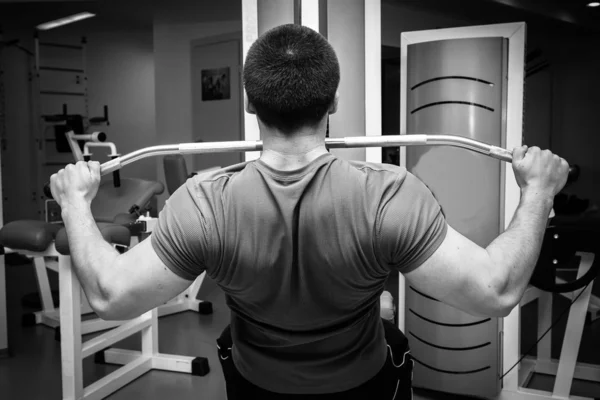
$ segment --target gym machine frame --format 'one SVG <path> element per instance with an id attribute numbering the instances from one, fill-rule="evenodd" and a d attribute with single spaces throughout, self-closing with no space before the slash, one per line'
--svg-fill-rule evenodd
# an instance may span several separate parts
<path id="1" fill-rule="evenodd" d="M 579 379 L 600 382 L 600 367 L 576 362 L 586 314 L 590 306 L 592 313 L 596 313 L 595 301 L 590 299 L 592 283 L 585 287 L 568 294 L 571 299 L 575 299 L 568 314 L 567 333 L 564 337 L 560 360 L 552 360 L 550 352 L 551 332 L 543 338 L 537 346 L 537 357 L 528 357 L 520 362 L 520 307 L 538 298 L 538 337 L 551 325 L 552 294 L 533 287 L 528 288 L 519 305 L 503 320 L 500 341 L 501 348 L 499 356 L 500 372 L 503 374 L 500 393 L 493 398 L 497 400 L 533 400 L 556 399 L 589 400 L 589 398 L 570 396 L 570 391 L 573 379 Z M 511 148 L 522 145 L 524 98 L 524 76 L 526 29 L 526 24 L 522 22 L 512 23 L 407 32 L 401 33 L 401 84 L 400 133 L 404 135 L 407 131 L 407 80 L 408 46 L 419 43 L 444 40 L 492 37 L 501 37 L 508 40 L 508 68 L 505 116 L 501 146 Z M 501 172 L 501 227 L 508 227 L 520 199 L 519 189 L 513 176 L 502 167 Z M 526 388 L 534 373 L 548 374 L 556 377 L 552 391 L 546 391 Z M 578 252 L 581 261 L 578 267 L 577 278 L 579 281 L 593 265 L 594 254 Z M 405 296 L 405 287 L 404 278 L 400 275 L 398 300 L 402 306 Z M 404 330 L 404 307 L 400 306 L 398 312 L 399 327 Z M 400 148 L 400 163 L 406 163 L 406 149 Z M 519 365 L 513 369 L 513 365 Z"/>

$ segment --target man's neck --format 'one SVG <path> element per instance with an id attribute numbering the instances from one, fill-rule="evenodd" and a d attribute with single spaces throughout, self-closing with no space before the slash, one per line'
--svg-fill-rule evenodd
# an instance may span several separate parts
<path id="1" fill-rule="evenodd" d="M 263 150 L 260 159 L 265 163 L 276 170 L 285 171 L 290 171 L 299 169 L 309 164 L 315 159 L 328 152 L 325 146 L 325 136 L 324 132 L 318 132 L 322 129 L 304 129 L 289 135 L 261 127 L 261 135 L 263 138 Z"/>

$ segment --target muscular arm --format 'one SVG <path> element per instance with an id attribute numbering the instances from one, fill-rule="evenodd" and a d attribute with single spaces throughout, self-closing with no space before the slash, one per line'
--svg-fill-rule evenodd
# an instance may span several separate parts
<path id="1" fill-rule="evenodd" d="M 518 303 L 526 288 L 535 266 L 541 247 L 544 232 L 552 204 L 551 196 L 528 192 L 523 192 L 519 206 L 508 229 L 484 249 L 449 227 L 445 239 L 433 255 L 418 268 L 404 275 L 412 285 L 444 302 L 473 315 L 504 317 Z"/>
<path id="2" fill-rule="evenodd" d="M 61 207 L 63 220 L 68 234 L 73 269 L 93 309 L 104 319 L 121 320 L 135 317 L 166 302 L 180 293 L 201 273 L 205 270 L 204 265 L 219 258 L 210 233 L 211 225 L 195 201 L 196 197 L 184 185 L 171 196 L 160 215 L 152 236 L 122 255 L 105 242 L 94 221 L 91 211 L 91 204 L 100 183 L 100 164 L 96 162 L 79 162 L 75 165 L 71 164 L 50 177 L 52 194 Z"/>
<path id="3" fill-rule="evenodd" d="M 493 263 L 504 281 L 504 286 L 500 293 L 507 299 L 511 309 L 520 301 L 529 283 L 539 256 L 546 227 L 553 203 L 553 197 L 531 192 L 523 192 L 521 197 L 520 204 L 507 230 L 490 244 L 486 249 Z"/>
<path id="4" fill-rule="evenodd" d="M 434 249 L 430 257 L 418 259 L 418 269 L 414 264 L 403 272 L 412 285 L 440 300 L 474 315 L 503 317 L 507 315 L 519 302 L 528 285 L 540 252 L 545 229 L 555 195 L 564 187 L 568 174 L 568 162 L 546 150 L 542 151 L 538 147 L 529 148 L 523 146 L 513 150 L 513 170 L 521 191 L 520 203 L 507 230 L 484 249 L 449 227 L 446 236 L 439 246 L 426 245 Z M 420 221 L 433 221 L 427 211 L 433 209 L 431 196 L 423 196 L 415 185 L 413 191 L 420 192 L 419 204 L 424 205 L 403 208 L 396 206 L 392 207 L 395 211 L 406 212 L 410 232 L 419 232 Z M 413 239 L 418 250 L 420 243 L 436 243 L 424 235 L 423 239 Z M 440 222 L 438 218 L 433 220 L 439 231 Z M 403 248 L 400 240 L 395 247 Z"/>
<path id="5" fill-rule="evenodd" d="M 163 304 L 183 291 L 190 285 L 191 281 L 180 277 L 167 268 L 153 249 L 150 237 L 123 254 L 118 253 L 111 245 L 104 240 L 94 221 L 89 205 L 83 203 L 63 209 L 63 218 L 69 239 L 73 269 L 94 311 L 104 320 L 124 320 L 138 316 L 151 309 Z"/>

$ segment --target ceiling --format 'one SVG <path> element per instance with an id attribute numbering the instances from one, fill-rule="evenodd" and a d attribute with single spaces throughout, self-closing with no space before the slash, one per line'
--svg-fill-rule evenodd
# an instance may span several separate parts
<path id="1" fill-rule="evenodd" d="M 471 21 L 485 23 L 513 22 L 526 20 L 528 25 L 533 24 L 590 32 L 600 32 L 600 7 L 595 8 L 585 7 L 589 0 L 381 0 L 388 3 L 423 9 Z M 58 2 L 50 0 L 0 0 L 0 14 L 11 15 L 25 13 L 39 23 L 83 11 L 95 12 L 104 17 L 137 26 L 152 26 L 154 11 L 168 12 L 183 7 L 187 12 L 179 14 L 194 14 L 195 19 L 201 16 L 215 20 L 221 20 L 216 8 L 230 8 L 233 1 L 195 0 L 67 0 Z"/>
<path id="2" fill-rule="evenodd" d="M 543 17 L 556 20 L 562 22 L 592 29 L 598 30 L 600 27 L 600 7 L 592 8 L 586 5 L 592 0 L 546 0 L 542 1 L 534 0 L 487 0 L 507 6 L 537 14 Z"/>
<path id="3" fill-rule="evenodd" d="M 559 28 L 575 31 L 600 32 L 600 7 L 592 8 L 586 6 L 590 0 L 381 0 L 387 3 L 423 9 L 451 16 L 455 18 L 484 23 L 494 23 L 524 21 L 531 25 L 543 26 L 548 29 Z"/>
<path id="4" fill-rule="evenodd" d="M 228 20 L 241 20 L 241 0 L 69 0 L 63 1 L 41 0 L 0 0 L 0 25 L 16 24 L 16 20 L 11 22 L 12 16 L 17 16 L 22 20 L 26 17 L 28 25 L 37 24 L 69 15 L 85 11 L 97 14 L 99 20 L 116 22 L 133 27 L 143 27 L 152 28 L 155 17 L 164 18 L 172 22 L 183 23 L 214 22 Z M 9 17 L 3 19 L 3 15 Z"/>
<path id="5" fill-rule="evenodd" d="M 39 1 L 19 0 L 0 0 L 0 22 L 4 28 L 9 28 L 13 24 L 21 24 L 25 23 L 29 26 L 34 26 L 41 23 L 85 11 L 94 13 L 108 20 L 122 22 L 129 24 L 133 27 L 143 25 L 152 27 L 153 13 L 151 7 L 143 7 L 143 0 L 103 0 L 99 1 L 81 0 L 54 1 L 46 0 Z M 6 19 L 2 18 L 3 14 L 10 17 Z"/>

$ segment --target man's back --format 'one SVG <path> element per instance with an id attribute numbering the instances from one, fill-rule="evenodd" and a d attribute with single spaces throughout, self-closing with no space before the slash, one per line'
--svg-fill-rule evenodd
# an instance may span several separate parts
<path id="1" fill-rule="evenodd" d="M 175 259 L 165 265 L 189 280 L 204 269 L 225 291 L 232 314 L 233 360 L 244 378 L 265 389 L 281 393 L 327 393 L 344 391 L 372 378 L 383 367 L 387 352 L 382 325 L 379 316 L 379 298 L 390 269 L 397 268 L 404 272 L 421 264 L 443 241 L 446 226 L 439 206 L 428 189 L 405 169 L 394 166 L 342 160 L 326 153 L 301 169 L 293 171 L 276 171 L 260 160 L 237 165 L 192 178 L 169 199 L 156 234 L 157 252 L 162 259 L 177 258 L 177 248 L 184 241 L 202 261 L 192 266 L 193 260 Z M 181 224 L 203 228 L 180 230 L 194 233 L 197 237 L 169 238 Z M 176 215 L 186 215 L 184 222 Z"/>

